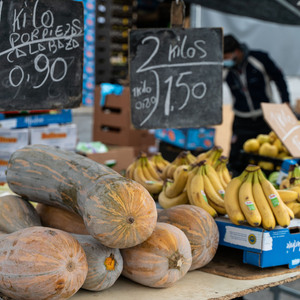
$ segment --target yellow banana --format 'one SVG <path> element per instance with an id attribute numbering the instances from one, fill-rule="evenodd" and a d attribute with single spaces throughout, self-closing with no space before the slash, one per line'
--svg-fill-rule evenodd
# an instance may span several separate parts
<path id="1" fill-rule="evenodd" d="M 295 218 L 295 215 L 293 211 L 290 207 L 286 206 L 288 205 L 284 203 L 289 214 L 291 220 Z"/>
<path id="2" fill-rule="evenodd" d="M 227 183 L 225 181 L 223 177 L 223 175 L 221 171 L 221 170 L 220 168 L 217 172 L 217 174 L 221 183 L 222 186 L 225 192 L 226 186 L 227 188 Z"/>
<path id="3" fill-rule="evenodd" d="M 239 200 L 240 206 L 245 217 L 247 221 L 251 226 L 255 227 L 260 225 L 262 220 L 262 218 L 258 209 L 255 203 L 255 201 L 253 195 L 252 186 L 253 176 L 253 172 L 249 172 L 247 176 L 241 185 L 239 191 Z"/>
<path id="4" fill-rule="evenodd" d="M 224 200 L 222 198 L 215 190 L 210 180 L 203 170 L 202 174 L 204 185 L 204 191 L 209 201 L 213 202 L 214 206 L 214 209 L 217 210 L 218 213 L 224 214 L 225 206 Z"/>
<path id="5" fill-rule="evenodd" d="M 161 181 L 157 181 L 149 180 L 145 177 L 142 166 L 141 162 L 138 161 L 135 170 L 134 168 L 133 179 L 145 187 L 149 192 L 153 194 L 157 194 L 160 193 L 163 187 L 163 182 Z"/>
<path id="6" fill-rule="evenodd" d="M 189 201 L 192 205 L 191 200 L 191 182 L 193 178 L 197 172 L 197 171 L 199 167 L 198 165 L 192 165 L 188 172 L 188 178 L 186 184 L 186 188 L 189 200 Z"/>
<path id="7" fill-rule="evenodd" d="M 230 173 L 226 165 L 224 164 L 222 168 L 222 172 L 223 176 L 224 179 L 227 184 L 231 181 L 232 178 Z"/>
<path id="8" fill-rule="evenodd" d="M 294 191 L 298 193 L 299 196 L 300 194 L 300 185 L 296 185 L 294 186 L 289 188 L 289 190 Z M 297 197 L 297 201 L 300 202 L 300 199 L 298 198 Z"/>
<path id="9" fill-rule="evenodd" d="M 148 171 L 153 179 L 158 181 L 162 180 L 161 179 L 156 170 L 155 169 L 154 165 L 153 167 L 153 162 L 149 161 L 147 157 L 148 156 L 144 157 L 144 163 L 145 167 Z"/>
<path id="10" fill-rule="evenodd" d="M 186 168 L 184 169 L 183 169 L 173 181 L 174 182 L 166 182 L 165 192 L 166 196 L 170 198 L 175 197 L 181 193 L 185 188 L 188 177 L 188 169 Z"/>
<path id="11" fill-rule="evenodd" d="M 299 201 L 299 192 L 295 191 L 297 190 L 287 189 L 277 189 L 277 191 L 279 194 L 284 203 L 292 202 L 295 201 Z"/>
<path id="12" fill-rule="evenodd" d="M 283 179 L 280 183 L 279 188 L 282 189 L 286 189 L 290 187 L 290 182 L 288 178 Z"/>
<path id="13" fill-rule="evenodd" d="M 181 172 L 183 171 L 187 171 L 191 168 L 190 167 L 189 165 L 181 165 L 177 167 L 173 175 L 174 182 L 175 180 L 176 182 L 176 179 Z"/>
<path id="14" fill-rule="evenodd" d="M 260 213 L 262 219 L 261 224 L 263 228 L 267 230 L 271 230 L 275 228 L 276 224 L 276 220 L 275 218 L 272 210 L 265 195 L 261 185 L 259 181 L 257 172 L 258 171 L 254 172 L 253 184 L 252 189 L 253 187 L 253 194 L 256 205 Z"/>
<path id="15" fill-rule="evenodd" d="M 187 185 L 187 188 L 189 197 L 189 201 L 191 205 L 194 205 L 200 207 L 208 212 L 213 218 L 217 217 L 217 211 L 208 204 L 208 201 L 206 195 L 204 191 L 204 185 L 203 178 L 201 172 L 202 171 L 200 167 L 197 167 L 193 174 L 190 173 L 190 184 Z"/>
<path id="16" fill-rule="evenodd" d="M 276 189 L 270 181 L 268 181 L 264 175 L 261 170 L 257 170 L 258 174 L 259 180 L 265 195 L 272 210 L 277 222 L 280 226 L 285 227 L 289 226 L 290 222 L 290 217 L 289 213 L 286 208 L 286 206 L 280 197 L 280 196 Z"/>
<path id="17" fill-rule="evenodd" d="M 177 167 L 178 166 L 172 163 L 171 164 L 168 168 L 167 172 L 166 177 L 167 178 L 173 179 L 173 176 L 175 171 Z"/>
<path id="18" fill-rule="evenodd" d="M 248 173 L 245 170 L 243 173 L 238 176 L 233 178 L 228 184 L 225 190 L 224 200 L 225 208 L 229 218 L 230 218 L 231 222 L 237 225 L 240 225 L 246 222 L 246 220 L 239 203 L 239 190 L 242 183 L 244 179 Z"/>
<path id="19" fill-rule="evenodd" d="M 210 165 L 208 164 L 204 164 L 204 171 L 206 175 L 211 183 L 215 190 L 221 197 L 223 200 L 225 192 L 223 187 L 221 183 L 217 173 L 214 168 Z"/>
<path id="20" fill-rule="evenodd" d="M 137 160 L 136 160 L 130 164 L 127 168 L 125 173 L 125 177 L 132 179 L 133 179 L 134 170 L 136 166 L 137 162 Z"/>
<path id="21" fill-rule="evenodd" d="M 187 191 L 183 191 L 182 193 L 175 197 L 171 198 L 166 196 L 165 191 L 165 189 L 164 189 L 159 193 L 158 197 L 158 201 L 161 207 L 165 209 L 175 206 L 185 204 L 189 203 L 188 202 L 188 200 Z"/>
<path id="22" fill-rule="evenodd" d="M 289 207 L 293 212 L 295 217 L 298 218 L 300 217 L 300 203 L 295 201 L 293 202 L 286 203 L 287 207 Z"/>

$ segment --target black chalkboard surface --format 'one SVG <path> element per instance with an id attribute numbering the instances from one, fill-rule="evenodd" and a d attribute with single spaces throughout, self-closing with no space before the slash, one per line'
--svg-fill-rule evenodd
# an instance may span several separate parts
<path id="1" fill-rule="evenodd" d="M 130 57 L 129 65 L 131 98 L 131 118 L 133 126 L 138 129 L 143 128 L 189 128 L 220 124 L 222 120 L 222 63 L 223 59 L 222 38 L 222 28 L 191 28 L 187 29 L 177 28 L 170 29 L 143 29 L 131 30 L 129 35 Z"/>
<path id="2" fill-rule="evenodd" d="M 74 108 L 79 106 L 82 100 L 83 44 L 84 23 L 83 18 L 83 3 L 70 0 L 0 0 L 0 112 L 10 111 L 44 109 Z"/>

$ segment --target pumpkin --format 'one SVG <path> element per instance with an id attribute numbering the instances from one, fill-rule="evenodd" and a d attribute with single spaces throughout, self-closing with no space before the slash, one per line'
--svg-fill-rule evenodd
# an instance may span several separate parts
<path id="1" fill-rule="evenodd" d="M 183 231 L 172 225 L 158 222 L 152 235 L 144 242 L 136 246 L 120 250 L 123 258 L 123 270 L 122 274 L 133 281 L 149 287 L 159 288 L 163 288 L 171 286 L 185 275 L 190 268 L 192 262 L 191 247 L 189 242 Z"/>
<path id="2" fill-rule="evenodd" d="M 120 250 L 115 248 L 110 248 L 100 244 L 97 240 L 90 236 L 84 235 L 72 234 L 78 241 L 84 250 L 87 258 L 88 266 L 88 273 L 85 281 L 82 287 L 84 289 L 92 291 L 99 291 L 104 290 L 112 286 L 119 277 L 123 269 L 123 259 L 121 255 Z"/>
<path id="3" fill-rule="evenodd" d="M 121 175 L 107 166 L 98 163 L 88 158 L 75 153 L 44 145 L 30 145 L 16 151 L 11 155 L 7 166 L 6 177 L 10 189 L 17 194 L 32 201 L 62 208 L 73 212 L 81 216 L 89 233 L 107 247 L 116 248 L 125 248 L 134 246 L 146 240 L 152 233 L 155 227 L 157 219 L 157 214 L 155 202 L 147 190 L 140 184 Z"/>
<path id="4" fill-rule="evenodd" d="M 41 226 L 40 218 L 32 204 L 27 201 L 16 195 L 7 195 L 0 197 L 0 230 L 6 233 L 11 233 L 21 229 L 33 226 Z"/>
<path id="5" fill-rule="evenodd" d="M 21 300 L 40 300 L 67 299 L 77 292 L 83 284 L 87 275 L 88 267 L 85 252 L 76 239 L 69 234 L 60 230 L 44 227 L 37 226 L 27 228 L 8 234 L 0 236 L 0 293 L 10 298 Z"/>
<path id="6" fill-rule="evenodd" d="M 192 264 L 190 270 L 198 269 L 209 263 L 215 255 L 218 247 L 219 239 L 219 233 L 217 225 L 215 221 L 211 215 L 203 209 L 197 206 L 191 205 L 180 205 L 159 211 L 158 218 L 158 222 L 165 222 L 174 225 L 183 231 L 187 237 L 191 245 L 192 255 Z"/>
<path id="7" fill-rule="evenodd" d="M 77 214 L 68 210 L 39 203 L 35 208 L 41 220 L 43 226 L 60 229 L 70 233 L 80 234 L 87 235 L 89 234 L 85 226 L 83 219 Z"/>

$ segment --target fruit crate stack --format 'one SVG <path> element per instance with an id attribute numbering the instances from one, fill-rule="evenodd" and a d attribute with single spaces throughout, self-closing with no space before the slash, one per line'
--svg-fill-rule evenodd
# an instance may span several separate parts
<path id="1" fill-rule="evenodd" d="M 96 68 L 95 72 L 96 79 L 96 83 L 108 82 L 117 83 L 121 80 L 126 80 L 128 73 L 128 30 L 134 27 L 137 19 L 137 15 L 136 11 L 138 2 L 129 0 L 114 0 L 110 1 L 102 0 L 98 0 L 96 10 L 96 41 L 95 50 Z"/>
<path id="2" fill-rule="evenodd" d="M 123 87 L 123 91 L 120 95 L 110 94 L 106 95 L 104 106 L 100 105 L 101 86 L 99 84 L 95 89 L 95 96 L 93 130 L 93 140 L 101 142 L 108 145 L 123 146 L 133 146 L 135 151 L 135 156 L 141 151 L 146 152 L 151 152 L 151 148 L 155 146 L 155 136 L 148 130 L 137 130 L 132 127 L 131 122 L 130 92 L 129 87 Z"/>

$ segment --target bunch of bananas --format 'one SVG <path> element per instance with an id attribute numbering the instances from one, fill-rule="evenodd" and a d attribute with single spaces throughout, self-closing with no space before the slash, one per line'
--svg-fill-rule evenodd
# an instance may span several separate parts
<path id="1" fill-rule="evenodd" d="M 127 167 L 125 176 L 138 182 L 142 185 L 153 195 L 158 194 L 162 191 L 163 185 L 163 181 L 160 177 L 155 168 L 153 163 L 150 161 L 145 153 L 141 153 L 139 157 L 132 163 Z"/>
<path id="2" fill-rule="evenodd" d="M 191 167 L 187 181 L 186 188 L 190 204 L 198 206 L 202 208 L 208 212 L 214 218 L 218 216 L 218 214 L 225 215 L 226 213 L 224 198 L 225 192 L 216 170 L 208 163 L 204 160 L 203 160 Z"/>
<path id="3" fill-rule="evenodd" d="M 223 150 L 223 148 L 219 146 L 215 145 L 209 150 L 205 152 L 199 154 L 196 158 L 196 162 L 200 162 L 204 160 L 206 160 L 206 163 L 211 165 L 214 166 L 217 162 L 220 157 L 221 157 Z"/>
<path id="4" fill-rule="evenodd" d="M 291 218 L 294 218 L 294 213 L 285 203 L 282 198 L 287 196 L 280 193 L 264 175 L 259 166 L 249 164 L 241 174 L 230 181 L 225 190 L 225 196 L 224 198 L 225 206 L 228 216 L 233 223 L 237 225 L 240 225 L 246 222 L 252 226 L 256 227 L 261 225 L 265 230 L 272 230 L 277 225 L 284 227 L 289 226 Z"/>
<path id="5" fill-rule="evenodd" d="M 281 188 L 279 189 L 284 189 L 293 188 L 299 186 L 299 193 L 300 191 L 300 166 L 297 164 L 295 164 L 290 166 L 287 177 L 282 180 L 279 187 Z"/>
<path id="6" fill-rule="evenodd" d="M 166 166 L 161 175 L 161 178 L 165 180 L 169 178 L 169 179 L 173 179 L 173 177 L 174 173 L 178 166 L 185 165 L 189 165 L 194 163 L 196 159 L 196 157 L 189 151 L 181 151 L 173 161 L 167 166 Z"/>
<path id="7" fill-rule="evenodd" d="M 161 153 L 162 152 L 157 152 L 156 154 L 152 155 L 150 159 L 153 163 L 156 170 L 160 176 L 163 172 L 163 170 L 171 163 L 168 160 L 164 159 Z"/>
<path id="8" fill-rule="evenodd" d="M 187 204 L 189 201 L 187 192 L 186 185 L 188 178 L 190 166 L 188 165 L 180 165 L 175 170 L 173 175 L 173 179 L 167 178 L 164 183 L 163 188 L 158 197 L 158 201 L 161 207 L 166 209 L 175 206 L 183 204 Z"/>
<path id="9" fill-rule="evenodd" d="M 216 171 L 222 185 L 225 190 L 228 184 L 231 180 L 231 175 L 227 167 L 228 159 L 226 156 L 220 156 L 220 157 L 214 165 L 215 166 L 213 166 Z"/>

